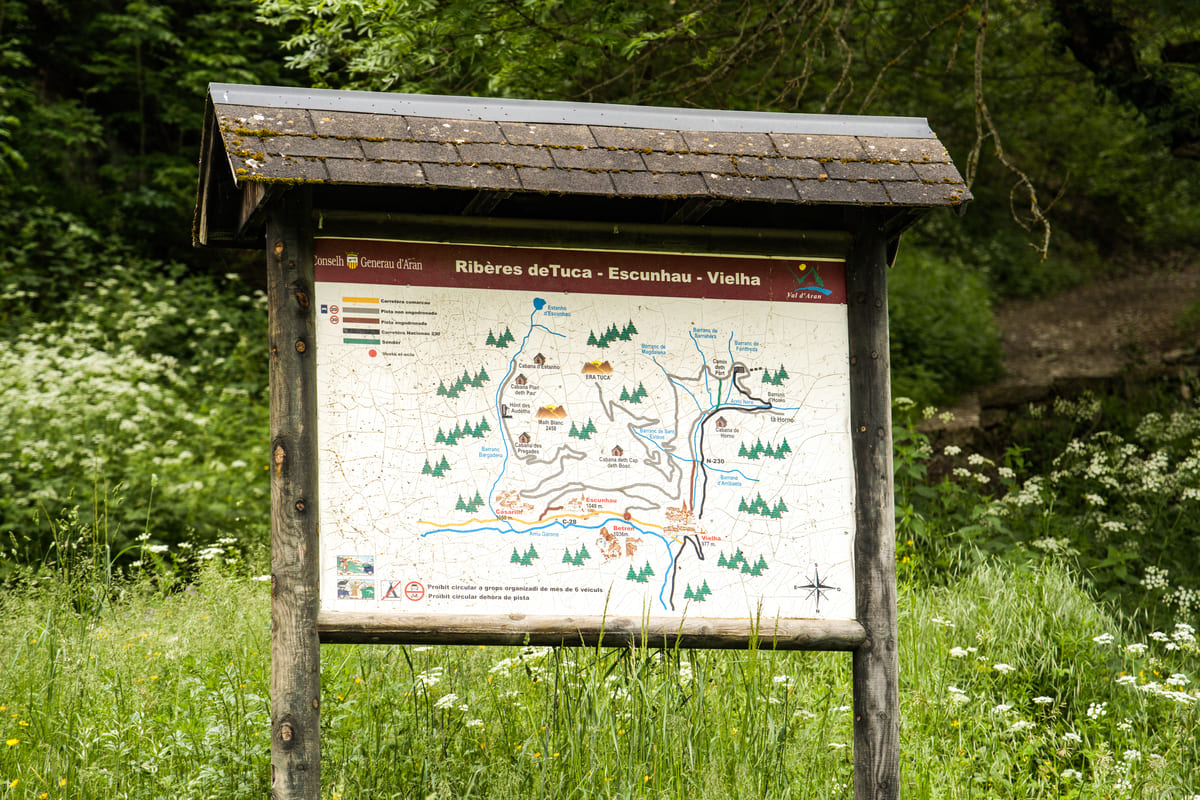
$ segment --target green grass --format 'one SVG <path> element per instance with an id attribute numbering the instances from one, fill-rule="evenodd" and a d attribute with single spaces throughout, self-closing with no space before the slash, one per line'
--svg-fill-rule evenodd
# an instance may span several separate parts
<path id="1" fill-rule="evenodd" d="M 323 647 L 322 780 L 324 798 L 534 797 L 847 798 L 853 794 L 849 654 L 344 645 Z M 1191 797 L 1200 794 L 1196 686 L 1200 656 L 1183 628 L 1125 649 L 1120 624 L 1080 591 L 1073 576 L 1053 564 L 1034 571 L 988 564 L 951 587 L 901 590 L 901 761 L 905 798 L 1012 797 Z M 164 593 L 150 577 L 124 582 L 112 601 L 75 611 L 78 596 L 45 579 L 0 600 L 0 649 L 6 661 L 0 675 L 0 797 L 145 798 L 264 797 L 269 792 L 269 599 L 267 586 L 212 566 L 191 587 Z"/>

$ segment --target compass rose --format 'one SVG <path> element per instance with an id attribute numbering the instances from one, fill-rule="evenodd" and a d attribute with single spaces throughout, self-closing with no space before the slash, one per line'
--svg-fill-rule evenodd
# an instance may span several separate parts
<path id="1" fill-rule="evenodd" d="M 807 590 L 807 599 L 816 598 L 816 612 L 820 614 L 820 602 L 823 597 L 828 597 L 831 591 L 841 591 L 841 587 L 826 583 L 826 579 L 821 576 L 818 565 L 814 562 L 813 571 L 808 583 L 804 585 L 795 586 L 794 589 Z"/>

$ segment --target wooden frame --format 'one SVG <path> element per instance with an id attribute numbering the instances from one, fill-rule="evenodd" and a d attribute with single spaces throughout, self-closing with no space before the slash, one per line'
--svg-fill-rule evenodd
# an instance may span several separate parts
<path id="1" fill-rule="evenodd" d="M 287 192 L 267 214 L 266 234 L 269 286 L 271 371 L 272 593 L 272 797 L 312 800 L 320 796 L 320 642 L 385 642 L 402 640 L 371 614 L 319 617 L 317 592 L 316 379 L 314 343 L 314 224 L 310 194 L 304 189 Z M 847 226 L 853 232 L 846 264 L 852 435 L 856 492 L 854 551 L 857 617 L 854 621 L 797 620 L 783 628 L 757 631 L 757 646 L 784 649 L 846 650 L 853 652 L 855 800 L 890 800 L 899 796 L 898 671 L 886 272 L 888 245 L 879 214 L 860 210 L 849 216 Z M 638 618 L 611 618 L 600 628 L 566 629 L 563 619 L 524 618 L 514 625 L 497 625 L 495 620 L 432 615 L 424 622 L 425 634 L 405 633 L 402 641 L 441 643 L 620 645 L 727 647 L 746 639 L 707 621 L 650 627 Z"/>

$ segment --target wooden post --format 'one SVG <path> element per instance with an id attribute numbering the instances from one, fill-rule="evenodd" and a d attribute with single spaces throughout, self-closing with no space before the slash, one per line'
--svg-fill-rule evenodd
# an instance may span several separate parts
<path id="1" fill-rule="evenodd" d="M 898 667 L 889 340 L 888 335 L 886 242 L 874 213 L 860 212 L 847 265 L 847 291 L 849 335 L 852 442 L 856 473 L 856 532 L 854 546 L 857 618 L 866 631 L 866 639 L 853 654 L 854 770 L 855 800 L 896 800 L 899 796 L 899 752 Z"/>
<path id="2" fill-rule="evenodd" d="M 271 680 L 271 797 L 275 800 L 318 800 L 320 793 L 320 654 L 316 620 L 319 606 L 317 483 L 316 467 L 316 377 L 312 299 L 314 276 L 309 199 L 306 192 L 292 190 L 272 206 L 266 224 L 269 311 L 271 454 L 272 675 Z"/>

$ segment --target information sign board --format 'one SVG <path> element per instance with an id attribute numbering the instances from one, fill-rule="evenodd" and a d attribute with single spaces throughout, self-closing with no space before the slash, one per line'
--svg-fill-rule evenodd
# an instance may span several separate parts
<path id="1" fill-rule="evenodd" d="M 413 614 L 628 616 L 667 618 L 851 620 L 855 617 L 854 496 L 845 268 L 839 259 L 546 248 L 319 237 L 314 240 L 317 362 L 321 614 L 366 612 L 395 618 L 398 628 Z"/>

